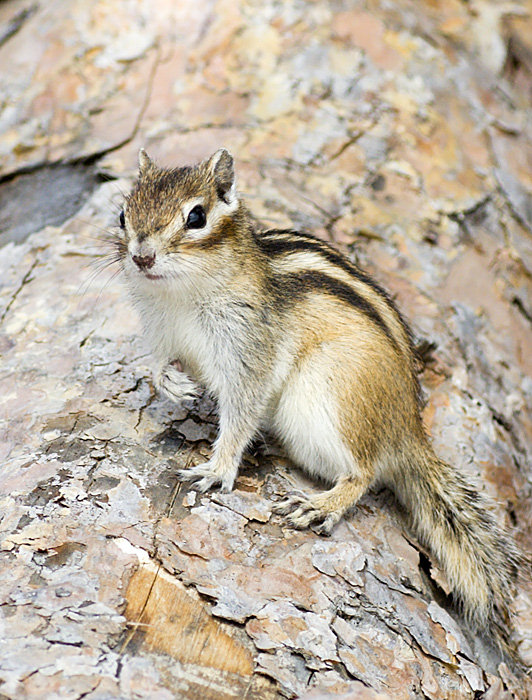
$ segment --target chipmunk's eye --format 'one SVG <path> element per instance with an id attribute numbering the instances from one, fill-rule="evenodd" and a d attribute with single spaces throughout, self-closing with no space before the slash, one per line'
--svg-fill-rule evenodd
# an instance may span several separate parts
<path id="1" fill-rule="evenodd" d="M 125 215 L 124 210 L 121 210 L 119 217 L 120 228 L 125 229 Z"/>
<path id="2" fill-rule="evenodd" d="M 201 205 L 196 205 L 190 212 L 187 219 L 186 227 L 190 229 L 199 229 L 204 227 L 206 223 L 206 215 L 204 210 Z"/>

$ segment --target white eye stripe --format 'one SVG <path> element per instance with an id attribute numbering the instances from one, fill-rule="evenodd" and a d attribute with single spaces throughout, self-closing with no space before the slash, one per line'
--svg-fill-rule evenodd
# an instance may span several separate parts
<path id="1" fill-rule="evenodd" d="M 212 208 L 206 215 L 207 219 L 204 227 L 196 229 L 185 229 L 185 236 L 187 239 L 198 240 L 208 237 L 216 226 L 222 217 L 233 211 L 238 206 L 238 202 L 235 197 L 235 200 L 229 204 L 226 203 L 219 199 Z M 189 213 L 198 204 L 194 202 L 194 206 L 190 209 Z M 187 209 L 189 204 L 187 203 Z"/>
<path id="2" fill-rule="evenodd" d="M 184 235 L 186 239 L 197 240 L 208 236 L 211 232 L 211 220 L 210 222 L 211 215 L 205 211 L 206 217 L 206 221 L 205 225 L 199 228 L 187 228 L 187 224 L 188 218 L 193 209 L 200 205 L 205 209 L 205 201 L 203 197 L 197 197 L 187 201 L 182 207 L 183 221 Z"/>
<path id="3" fill-rule="evenodd" d="M 204 205 L 204 197 L 196 197 L 188 200 L 181 206 L 173 220 L 165 229 L 162 234 L 164 238 L 169 241 L 176 235 L 181 235 L 183 231 L 187 232 L 186 226 L 186 222 L 191 211 L 198 205 Z"/>
<path id="4" fill-rule="evenodd" d="M 165 240 L 170 241 L 176 235 L 183 236 L 187 239 L 193 240 L 197 240 L 208 237 L 222 216 L 227 215 L 237 210 L 239 203 L 233 188 L 228 193 L 231 198 L 228 203 L 218 199 L 214 205 L 210 210 L 205 209 L 205 197 L 195 197 L 185 201 L 181 206 L 173 221 L 169 224 L 161 234 Z M 186 223 L 191 212 L 196 206 L 201 206 L 204 208 L 206 217 L 206 225 L 200 228 L 187 228 Z"/>

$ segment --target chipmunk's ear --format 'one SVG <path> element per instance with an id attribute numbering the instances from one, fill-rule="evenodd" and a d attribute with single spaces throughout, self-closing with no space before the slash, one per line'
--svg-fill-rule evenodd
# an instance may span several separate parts
<path id="1" fill-rule="evenodd" d="M 139 150 L 138 161 L 140 177 L 141 176 L 145 175 L 148 171 L 154 167 L 153 161 L 150 158 L 145 150 L 142 148 Z"/>
<path id="2" fill-rule="evenodd" d="M 225 149 L 220 149 L 209 159 L 208 166 L 214 178 L 215 183 L 218 196 L 225 202 L 229 204 L 233 203 L 236 198 L 234 165 L 233 158 L 229 152 Z"/>

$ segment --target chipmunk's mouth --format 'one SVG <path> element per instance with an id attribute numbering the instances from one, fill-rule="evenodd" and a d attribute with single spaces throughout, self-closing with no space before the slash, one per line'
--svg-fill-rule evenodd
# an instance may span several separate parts
<path id="1" fill-rule="evenodd" d="M 163 275 L 159 275 L 147 272 L 144 272 L 144 276 L 148 279 L 153 280 L 160 280 L 164 278 L 164 276 Z"/>

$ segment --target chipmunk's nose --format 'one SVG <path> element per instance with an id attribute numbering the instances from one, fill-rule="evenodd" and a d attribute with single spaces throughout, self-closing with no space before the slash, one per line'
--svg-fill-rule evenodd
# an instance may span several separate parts
<path id="1" fill-rule="evenodd" d="M 155 252 L 150 252 L 143 255 L 138 254 L 132 255 L 132 259 L 139 269 L 143 270 L 152 268 L 155 263 L 156 257 Z"/>

